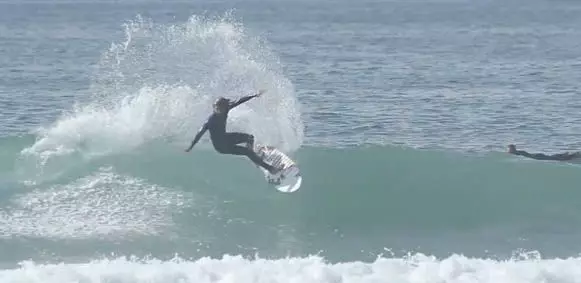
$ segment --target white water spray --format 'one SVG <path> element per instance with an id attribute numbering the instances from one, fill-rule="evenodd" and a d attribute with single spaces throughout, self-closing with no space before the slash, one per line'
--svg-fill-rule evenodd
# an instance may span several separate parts
<path id="1" fill-rule="evenodd" d="M 253 93 L 260 89 L 267 89 L 268 93 L 241 106 L 231 113 L 229 130 L 250 132 L 255 135 L 258 142 L 274 145 L 286 151 L 293 151 L 301 146 L 303 138 L 303 127 L 299 107 L 292 84 L 282 73 L 282 69 L 276 57 L 261 40 L 247 35 L 242 25 L 228 15 L 218 18 L 204 18 L 193 16 L 186 23 L 174 25 L 161 25 L 146 21 L 139 17 L 125 25 L 125 38 L 122 43 L 114 44 L 103 55 L 91 89 L 92 96 L 87 103 L 78 105 L 51 125 L 40 130 L 37 142 L 21 152 L 25 155 L 39 156 L 43 164 L 52 157 L 75 154 L 90 157 L 122 153 L 157 140 L 172 140 L 184 148 L 210 112 L 213 100 L 220 96 L 233 98 Z"/>

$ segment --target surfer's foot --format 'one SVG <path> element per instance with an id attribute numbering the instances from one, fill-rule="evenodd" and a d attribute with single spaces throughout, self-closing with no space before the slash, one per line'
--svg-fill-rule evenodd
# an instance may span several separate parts
<path id="1" fill-rule="evenodd" d="M 252 150 L 253 150 L 254 146 L 254 136 L 252 135 L 250 135 L 250 139 L 247 143 L 246 145 L 247 147 L 248 148 Z"/>
<path id="2" fill-rule="evenodd" d="M 271 175 L 275 175 L 279 173 L 282 169 L 283 168 L 280 168 L 272 167 L 269 171 Z"/>
<path id="3" fill-rule="evenodd" d="M 281 182 L 280 178 L 277 178 L 273 179 L 269 178 L 268 181 L 269 184 L 278 185 L 282 184 L 281 183 Z"/>

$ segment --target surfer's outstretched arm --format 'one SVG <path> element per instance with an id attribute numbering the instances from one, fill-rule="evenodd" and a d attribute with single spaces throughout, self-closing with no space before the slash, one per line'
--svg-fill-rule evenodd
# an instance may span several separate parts
<path id="1" fill-rule="evenodd" d="M 252 95 L 244 96 L 238 99 L 231 102 L 229 108 L 230 106 L 230 109 L 234 108 L 248 101 L 253 98 L 261 96 L 265 91 L 263 89 L 256 94 Z"/>
<path id="2" fill-rule="evenodd" d="M 196 135 L 194 139 L 191 143 L 189 147 L 184 151 L 189 152 L 201 138 L 208 128 L 208 122 L 205 122 Z"/>

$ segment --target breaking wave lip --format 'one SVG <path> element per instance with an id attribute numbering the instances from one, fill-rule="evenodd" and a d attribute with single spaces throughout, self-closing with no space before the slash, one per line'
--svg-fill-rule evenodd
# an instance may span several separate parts
<path id="1" fill-rule="evenodd" d="M 97 259 L 84 263 L 40 264 L 32 261 L 22 262 L 19 268 L 0 270 L 0 280 L 4 282 L 54 282 L 71 281 L 94 282 L 112 281 L 117 282 L 190 282 L 194 283 L 217 282 L 274 282 L 334 283 L 338 282 L 361 283 L 392 282 L 409 282 L 494 283 L 525 282 L 529 283 L 562 282 L 578 282 L 581 268 L 581 258 L 553 259 L 543 259 L 535 252 L 521 254 L 507 260 L 499 260 L 479 258 L 470 258 L 455 254 L 442 259 L 422 254 L 416 254 L 401 258 L 378 257 L 374 262 L 353 262 L 331 263 L 318 256 L 294 257 L 275 259 L 253 258 L 225 255 L 220 258 L 200 258 L 196 260 L 188 260 L 177 257 L 169 260 L 129 258 Z"/>

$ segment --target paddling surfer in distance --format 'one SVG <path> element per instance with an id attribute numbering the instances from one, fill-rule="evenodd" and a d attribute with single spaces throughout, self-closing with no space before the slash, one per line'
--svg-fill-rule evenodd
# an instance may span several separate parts
<path id="1" fill-rule="evenodd" d="M 551 155 L 547 155 L 542 153 L 534 153 L 532 154 L 522 150 L 517 150 L 515 144 L 508 144 L 508 153 L 511 154 L 525 157 L 538 160 L 547 160 L 562 161 L 566 161 L 581 157 L 581 152 L 577 152 L 571 153 L 568 152 Z"/>
<path id="2" fill-rule="evenodd" d="M 189 152 L 200 139 L 207 130 L 209 130 L 211 140 L 215 150 L 221 154 L 240 155 L 246 156 L 258 166 L 262 167 L 274 175 L 282 169 L 272 166 L 261 159 L 253 149 L 254 143 L 254 136 L 246 133 L 230 132 L 226 132 L 226 125 L 229 111 L 245 102 L 253 98 L 261 96 L 266 90 L 260 90 L 257 94 L 245 96 L 233 101 L 223 97 L 218 98 L 214 103 L 214 111 L 200 129 L 193 140 L 190 145 L 185 151 Z M 246 146 L 237 145 L 245 142 Z"/>

